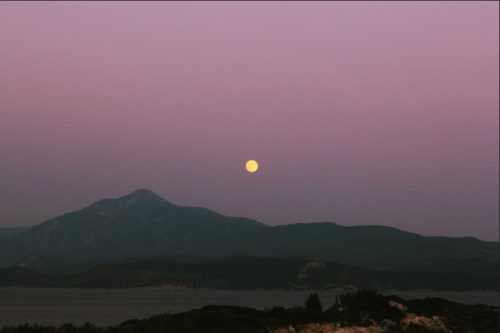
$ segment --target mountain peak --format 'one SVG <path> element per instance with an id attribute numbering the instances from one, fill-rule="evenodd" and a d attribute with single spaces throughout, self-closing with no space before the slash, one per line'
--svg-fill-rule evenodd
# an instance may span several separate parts
<path id="1" fill-rule="evenodd" d="M 128 204 L 139 203 L 163 203 L 168 202 L 150 190 L 146 189 L 139 189 L 121 198 L 123 200 Z"/>

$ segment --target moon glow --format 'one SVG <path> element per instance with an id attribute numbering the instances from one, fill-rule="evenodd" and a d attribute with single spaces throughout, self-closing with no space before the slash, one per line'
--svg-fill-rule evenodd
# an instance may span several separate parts
<path id="1" fill-rule="evenodd" d="M 253 160 L 249 160 L 246 164 L 246 167 L 247 171 L 252 173 L 258 170 L 258 166 L 257 162 Z"/>

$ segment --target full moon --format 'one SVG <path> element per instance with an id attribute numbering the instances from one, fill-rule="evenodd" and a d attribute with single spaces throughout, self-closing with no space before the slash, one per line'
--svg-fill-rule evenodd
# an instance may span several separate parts
<path id="1" fill-rule="evenodd" d="M 246 168 L 248 172 L 253 172 L 257 171 L 258 167 L 258 166 L 257 162 L 253 160 L 249 160 L 246 164 Z"/>

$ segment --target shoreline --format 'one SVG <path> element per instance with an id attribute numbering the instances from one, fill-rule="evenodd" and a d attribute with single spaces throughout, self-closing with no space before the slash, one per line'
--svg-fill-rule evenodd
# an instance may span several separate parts
<path id="1" fill-rule="evenodd" d="M 227 304 L 210 303 L 199 307 L 172 312 L 163 310 L 148 314 L 130 314 L 117 319 L 115 323 L 105 323 L 89 318 L 90 313 L 86 312 L 85 319 L 73 324 L 75 320 L 61 321 L 63 323 L 37 323 L 37 319 L 21 324 L 5 324 L 9 333 L 26 331 L 27 325 L 31 325 L 40 332 L 54 332 L 53 326 L 71 328 L 84 327 L 86 332 L 121 332 L 120 327 L 127 331 L 144 331 L 145 327 L 158 331 L 159 327 L 166 328 L 184 328 L 188 320 L 192 332 L 206 332 L 208 328 L 214 328 L 214 322 L 221 332 L 234 332 L 234 327 L 240 328 L 246 332 L 266 333 L 298 333 L 347 332 L 357 333 L 364 332 L 380 333 L 385 332 L 404 331 L 410 328 L 418 328 L 426 332 L 454 332 L 457 327 L 467 328 L 469 332 L 477 332 L 479 328 L 498 329 L 498 306 L 481 304 L 468 305 L 447 300 L 430 298 L 422 299 L 404 299 L 395 295 L 384 295 L 376 291 L 365 289 L 356 292 L 356 298 L 335 300 L 332 306 L 326 306 L 326 300 L 318 298 L 319 308 L 307 303 L 314 295 L 309 295 L 303 306 L 267 306 L 262 309 L 253 305 Z M 228 324 L 231 330 L 226 330 Z M 119 314 L 123 314 L 122 307 Z M 102 309 L 98 312 L 102 315 Z M 433 309 L 430 313 L 427 309 Z"/>
<path id="2" fill-rule="evenodd" d="M 73 288 L 69 287 L 57 287 L 25 286 L 0 286 L 0 289 L 49 289 L 72 290 L 148 290 L 171 291 L 203 291 L 226 292 L 284 292 L 325 293 L 340 293 L 353 292 L 357 290 L 330 290 L 310 289 L 306 290 L 276 289 L 219 289 L 180 287 L 173 286 L 169 287 L 156 286 L 148 287 L 124 288 L 87 288 L 77 287 Z M 489 290 L 483 291 L 484 290 L 468 291 L 446 291 L 424 290 L 378 290 L 382 293 L 426 293 L 430 294 L 435 293 L 453 293 L 476 294 L 489 294 L 500 293 L 500 291 Z"/>

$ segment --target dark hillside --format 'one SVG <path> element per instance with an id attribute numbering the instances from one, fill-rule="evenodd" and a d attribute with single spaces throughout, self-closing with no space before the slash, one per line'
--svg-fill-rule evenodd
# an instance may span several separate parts
<path id="1" fill-rule="evenodd" d="M 473 238 L 426 237 L 394 228 L 379 226 L 361 226 L 347 227 L 325 222 L 325 223 L 294 224 L 249 231 L 221 239 L 198 248 L 198 252 L 202 252 L 212 256 L 225 256 L 238 252 L 244 252 L 255 256 L 272 257 L 284 257 L 296 255 L 330 261 L 344 262 L 367 268 L 380 269 L 391 269 L 403 264 L 437 258 L 477 258 L 497 261 L 499 252 L 498 243 L 481 241 Z"/>
<path id="2" fill-rule="evenodd" d="M 190 253 L 195 245 L 206 240 L 234 234 L 238 232 L 266 227 L 263 223 L 244 218 L 227 217 L 205 209 L 178 206 L 170 203 L 148 190 L 138 190 L 120 199 L 103 199 L 84 209 L 52 219 L 22 233 L 5 238 L 0 243 L 0 267 L 15 264 L 30 255 L 65 258 L 75 260 L 101 260 L 126 257 L 137 258 L 144 258 L 165 253 L 176 254 Z"/>
<path id="3" fill-rule="evenodd" d="M 498 262 L 499 242 L 486 242 L 473 238 L 427 237 L 390 227 L 378 226 L 343 226 L 330 222 L 286 225 L 271 227 L 250 219 L 225 216 L 204 208 L 176 206 L 147 190 L 138 190 L 119 199 L 103 199 L 84 209 L 57 217 L 17 234 L 0 238 L 0 267 L 22 264 L 28 268 L 47 273 L 79 273 L 97 264 L 129 262 L 162 255 L 156 259 L 197 262 L 218 259 L 240 253 L 263 257 L 287 257 L 296 256 L 326 261 L 343 262 L 366 268 L 385 270 L 392 269 L 406 264 L 431 260 L 452 259 L 456 258 L 486 260 Z M 199 256 L 183 260 L 179 255 Z M 465 263 L 461 271 L 468 271 Z M 40 259 L 26 260 L 34 256 Z"/>
<path id="4" fill-rule="evenodd" d="M 401 265 L 394 269 L 400 271 L 417 272 L 444 273 L 472 273 L 480 275 L 495 275 L 499 273 L 499 263 L 490 260 L 473 258 L 451 258 L 447 259 L 434 259 Z"/>
<path id="5" fill-rule="evenodd" d="M 97 266 L 77 276 L 45 275 L 17 267 L 0 270 L 2 286 L 62 287 L 77 288 L 109 288 L 113 289 L 146 288 L 178 290 L 248 290 L 333 291 L 354 290 L 367 287 L 385 290 L 410 291 L 414 290 L 455 291 L 498 291 L 498 273 L 494 275 L 479 275 L 472 273 L 431 273 L 388 271 L 378 271 L 332 262 L 325 262 L 303 258 L 263 258 L 248 256 L 239 256 L 230 259 L 201 263 L 185 263 L 162 260 L 147 260 L 128 263 Z M 17 273 L 12 275 L 13 270 Z"/>
<path id="6" fill-rule="evenodd" d="M 26 227 L 22 226 L 24 227 L 10 227 L 0 228 L 0 237 L 7 236 L 9 236 L 23 232 L 31 228 L 32 227 Z"/>

